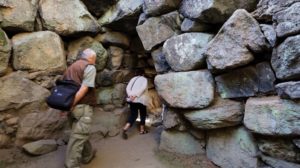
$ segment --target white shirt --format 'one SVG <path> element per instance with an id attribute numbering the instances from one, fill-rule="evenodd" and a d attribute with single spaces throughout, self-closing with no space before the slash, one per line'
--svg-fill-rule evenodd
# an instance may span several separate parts
<path id="1" fill-rule="evenodd" d="M 148 103 L 148 82 L 146 78 L 142 76 L 137 76 L 133 78 L 132 78 L 129 82 L 126 88 L 126 90 L 128 97 L 131 96 L 136 96 L 136 97 L 133 102 L 136 103 L 140 103 L 144 105 L 147 105 Z"/>

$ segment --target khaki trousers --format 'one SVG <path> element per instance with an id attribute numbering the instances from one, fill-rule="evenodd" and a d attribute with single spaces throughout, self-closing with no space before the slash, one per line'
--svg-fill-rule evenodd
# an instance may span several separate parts
<path id="1" fill-rule="evenodd" d="M 89 137 L 91 126 L 92 121 L 93 109 L 91 106 L 83 104 L 78 104 L 74 109 L 71 114 L 72 120 L 73 120 L 72 125 L 72 130 L 68 144 L 66 153 L 65 166 L 68 168 L 80 168 L 81 161 L 82 162 L 88 162 L 93 156 L 93 150 L 91 144 L 88 139 L 89 139 Z"/>

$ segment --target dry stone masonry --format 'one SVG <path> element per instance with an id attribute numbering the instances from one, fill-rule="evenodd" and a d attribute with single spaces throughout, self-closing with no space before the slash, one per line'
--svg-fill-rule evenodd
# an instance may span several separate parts
<path id="1" fill-rule="evenodd" d="M 149 85 L 149 105 L 148 109 L 150 116 L 162 117 L 163 130 L 160 139 L 159 150 L 188 155 L 205 155 L 216 165 L 222 168 L 300 168 L 300 6 L 300 0 L 100 0 L 0 0 L 0 148 L 23 147 L 29 154 L 40 155 L 55 150 L 67 133 L 66 119 L 60 117 L 59 112 L 47 107 L 44 101 L 56 80 L 60 78 L 66 67 L 76 60 L 83 49 L 90 47 L 97 52 L 97 75 L 96 79 L 97 105 L 92 128 L 92 136 L 99 139 L 118 135 L 128 116 L 128 109 L 124 101 L 126 85 L 134 75 L 134 68 L 144 68 Z"/>

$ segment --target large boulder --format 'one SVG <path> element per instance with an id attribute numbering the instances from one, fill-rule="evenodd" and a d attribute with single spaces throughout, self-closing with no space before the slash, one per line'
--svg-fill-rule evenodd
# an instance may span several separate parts
<path id="1" fill-rule="evenodd" d="M 175 11 L 170 13 L 160 16 L 162 17 L 152 17 L 146 20 L 143 24 L 136 27 L 137 32 L 142 42 L 145 49 L 145 50 L 149 51 L 154 47 L 162 43 L 171 37 L 177 34 L 177 30 L 180 30 L 180 27 L 181 23 L 179 13 Z"/>
<path id="2" fill-rule="evenodd" d="M 171 68 L 168 63 L 166 59 L 166 57 L 164 53 L 163 52 L 163 48 L 161 47 L 151 52 L 151 55 L 154 62 L 154 66 L 157 73 L 162 73 L 169 72 L 167 71 L 171 70 Z"/>
<path id="3" fill-rule="evenodd" d="M 114 87 L 112 86 L 110 87 L 102 87 L 98 89 L 97 94 L 98 95 L 97 98 L 97 104 L 102 105 L 112 104 L 112 96 L 114 89 Z"/>
<path id="4" fill-rule="evenodd" d="M 259 53 L 263 51 L 269 47 L 264 35 L 262 32 L 258 23 L 248 12 L 242 9 L 240 9 L 235 11 L 229 19 L 223 26 L 216 36 L 209 44 L 205 53 L 207 57 L 208 62 L 211 67 L 210 68 L 219 70 L 230 69 L 245 65 L 251 62 L 255 58 L 252 52 Z"/>
<path id="5" fill-rule="evenodd" d="M 112 103 L 116 106 L 123 107 L 124 103 L 125 103 L 126 93 L 126 84 L 120 83 L 118 85 L 117 83 L 114 87 L 114 90 L 112 94 Z"/>
<path id="6" fill-rule="evenodd" d="M 108 10 L 99 18 L 98 23 L 102 26 L 108 27 L 113 29 L 114 30 L 124 32 L 133 33 L 135 32 L 135 28 L 137 24 L 139 15 L 140 15 L 142 9 L 143 1 L 144 0 L 119 0 L 117 3 Z"/>
<path id="7" fill-rule="evenodd" d="M 250 133 L 243 127 L 229 128 L 209 131 L 207 135 L 208 139 L 207 142 L 206 151 L 207 157 L 217 165 L 221 167 L 240 168 L 240 167 L 247 168 L 258 168 L 258 159 L 256 158 L 257 152 L 257 148 L 254 139 Z"/>
<path id="8" fill-rule="evenodd" d="M 260 26 L 267 40 L 271 46 L 271 47 L 275 47 L 276 45 L 277 39 L 277 35 L 275 30 L 273 26 L 271 25 L 265 24 L 261 24 Z"/>
<path id="9" fill-rule="evenodd" d="M 12 39 L 13 51 L 13 65 L 14 69 L 19 70 L 39 71 L 56 72 L 63 72 L 66 67 L 66 61 L 63 42 L 59 36 L 56 33 L 48 31 L 40 31 L 42 32 L 27 33 L 23 33 L 15 35 Z"/>
<path id="10" fill-rule="evenodd" d="M 84 32 L 89 32 L 96 33 L 99 31 L 100 27 L 95 19 L 88 11 L 83 3 L 79 0 L 66 0 L 62 1 L 58 0 L 41 0 L 39 3 L 39 12 L 42 19 L 43 27 L 48 30 L 53 31 L 61 35 L 66 36 Z"/>
<path id="11" fill-rule="evenodd" d="M 165 108 L 165 111 L 163 113 L 163 125 L 165 129 L 174 129 L 181 130 L 181 127 L 184 127 L 184 122 L 180 115 L 177 113 L 181 110 L 169 108 Z"/>
<path id="12" fill-rule="evenodd" d="M 257 6 L 257 9 L 253 12 L 253 16 L 258 20 L 268 22 L 272 22 L 273 18 L 273 14 L 274 15 L 278 12 L 282 11 L 288 8 L 297 2 L 300 2 L 300 0 L 284 0 L 286 1 L 280 0 L 260 0 Z"/>
<path id="13" fill-rule="evenodd" d="M 108 69 L 115 70 L 120 69 L 120 67 L 121 67 L 124 55 L 124 50 L 121 48 L 114 46 L 110 46 L 108 49 L 108 66 L 107 64 Z"/>
<path id="14" fill-rule="evenodd" d="M 107 51 L 106 50 L 102 45 L 101 43 L 95 40 L 91 37 L 89 36 L 85 36 L 69 43 L 68 47 L 68 51 L 67 60 L 68 64 L 70 64 L 74 62 L 79 58 L 80 52 L 87 48 L 90 48 L 95 51 L 97 56 L 96 61 L 96 65 L 95 65 L 97 70 L 100 71 L 104 69 L 107 63 L 108 57 Z"/>
<path id="15" fill-rule="evenodd" d="M 205 59 L 206 61 L 204 54 L 205 48 L 209 42 L 213 37 L 213 35 L 212 34 L 200 33 L 185 33 L 171 38 L 166 41 L 163 46 L 163 51 L 165 56 L 168 63 L 174 71 L 188 71 L 203 68 L 205 65 Z"/>
<path id="16" fill-rule="evenodd" d="M 63 117 L 61 117 L 60 112 L 60 111 L 52 109 L 49 109 L 48 111 L 32 113 L 28 114 L 23 118 L 19 124 L 19 126 L 16 137 L 17 139 L 17 145 L 21 145 L 21 146 L 27 143 L 43 139 L 48 139 L 57 138 L 58 133 L 61 131 L 65 124 L 67 119 Z"/>
<path id="17" fill-rule="evenodd" d="M 254 96 L 261 93 L 268 93 L 274 91 L 274 83 L 276 79 L 274 74 L 268 62 L 264 62 L 256 65 L 256 67 L 252 66 L 247 67 L 235 70 L 231 72 L 217 76 L 215 79 L 217 87 L 217 89 L 222 98 L 232 98 L 249 97 Z"/>
<path id="18" fill-rule="evenodd" d="M 180 11 L 185 17 L 199 20 L 203 22 L 210 23 L 214 24 L 223 23 L 230 17 L 235 10 L 240 9 L 245 9 L 250 12 L 255 9 L 257 2 L 257 0 L 246 0 L 248 1 L 240 0 L 183 0 L 181 4 Z"/>
<path id="19" fill-rule="evenodd" d="M 11 45 L 10 41 L 7 36 L 5 32 L 0 28 L 0 76 L 4 75 L 8 67 L 8 63 L 10 58 L 11 50 Z"/>
<path id="20" fill-rule="evenodd" d="M 280 158 L 280 159 L 292 162 L 300 162 L 300 153 L 296 146 L 293 144 L 292 140 L 287 139 L 283 139 L 265 138 L 258 138 L 258 145 L 259 149 L 262 153 L 275 158 Z"/>
<path id="21" fill-rule="evenodd" d="M 227 99 L 223 99 L 219 97 L 217 97 L 213 103 L 208 107 L 204 109 L 188 111 L 184 113 L 184 117 L 189 121 L 190 121 L 195 128 L 204 129 L 213 129 L 226 127 L 233 126 L 241 124 L 243 120 L 243 116 L 244 108 L 241 102 L 234 101 Z"/>
<path id="22" fill-rule="evenodd" d="M 156 1 L 150 0 L 144 0 L 143 6 L 143 10 L 146 15 L 154 16 L 158 16 L 169 12 L 175 10 L 179 5 L 181 1 L 182 0 L 160 0 Z"/>
<path id="23" fill-rule="evenodd" d="M 37 84 L 41 86 L 50 90 L 54 86 L 55 86 L 57 80 L 62 78 L 62 73 L 56 74 L 49 74 L 48 72 L 44 71 L 36 71 L 38 72 L 33 72 L 28 74 L 28 79 L 32 80 L 33 81 Z"/>
<path id="24" fill-rule="evenodd" d="M 181 26 L 181 31 L 186 32 L 203 32 L 211 30 L 213 27 L 213 26 L 208 24 L 199 22 L 186 18 L 185 18 L 182 23 Z"/>
<path id="25" fill-rule="evenodd" d="M 112 45 L 120 47 L 125 49 L 129 47 L 130 45 L 130 39 L 127 35 L 120 32 L 108 31 L 106 31 L 106 32 L 102 34 L 98 34 L 94 39 L 98 41 L 105 46 L 109 46 Z"/>
<path id="26" fill-rule="evenodd" d="M 186 132 L 170 131 L 163 131 L 161 135 L 161 138 L 159 148 L 160 150 L 164 150 L 170 152 L 175 153 L 188 155 L 203 154 L 205 153 L 204 146 L 205 146 L 205 142 L 203 140 L 202 142 L 195 139 L 193 136 Z"/>
<path id="27" fill-rule="evenodd" d="M 99 17 L 107 11 L 111 7 L 115 4 L 116 4 L 118 0 L 99 0 L 101 1 L 97 0 L 82 0 L 82 1 L 91 13 L 97 17 Z"/>
<path id="28" fill-rule="evenodd" d="M 300 2 L 298 2 L 288 7 L 288 8 L 278 12 L 273 15 L 273 21 L 275 22 L 276 32 L 278 37 L 285 37 L 291 35 L 295 35 L 300 33 L 300 16 L 299 18 L 300 10 Z"/>
<path id="29" fill-rule="evenodd" d="M 128 83 L 132 77 L 133 78 L 135 75 L 136 74 L 132 71 L 128 70 L 113 70 L 111 71 L 107 69 L 106 69 L 99 73 L 97 73 L 96 82 L 98 85 L 103 86 L 111 86 L 118 83 Z"/>
<path id="30" fill-rule="evenodd" d="M 277 93 L 281 98 L 298 99 L 300 98 L 300 82 L 283 82 L 285 83 L 280 83 L 275 86 L 276 88 Z"/>
<path id="31" fill-rule="evenodd" d="M 157 75 L 155 78 L 155 85 L 159 95 L 172 107 L 177 108 L 203 108 L 211 104 L 214 98 L 214 82 L 212 76 L 210 72 L 205 70 L 200 71 L 182 72 L 164 74 L 162 75 Z"/>
<path id="32" fill-rule="evenodd" d="M 5 0 L 0 2 L 0 14 L 2 17 L 2 21 L 0 21 L 0 27 L 1 27 L 6 30 L 13 31 L 33 31 L 34 29 L 35 20 L 37 15 L 38 7 L 38 0 Z"/>
<path id="33" fill-rule="evenodd" d="M 98 89 L 98 93 L 97 104 L 104 105 L 113 104 L 118 106 L 122 106 L 122 103 L 123 105 L 125 100 L 126 94 L 126 85 L 121 83 L 120 83 L 110 87 L 102 87 Z"/>
<path id="34" fill-rule="evenodd" d="M 244 124 L 247 128 L 256 133 L 261 134 L 276 136 L 281 136 L 300 135 L 300 123 L 298 119 L 296 119 L 300 117 L 300 110 L 299 112 L 300 104 L 298 101 L 293 101 L 281 99 L 276 96 L 270 96 L 272 97 L 252 98 L 248 99 L 246 105 L 245 109 Z"/>
<path id="35" fill-rule="evenodd" d="M 296 163 L 289 162 L 282 160 L 270 157 L 263 155 L 262 154 L 261 159 L 262 161 L 273 168 L 300 168 L 300 164 L 296 164 Z"/>
<path id="36" fill-rule="evenodd" d="M 271 62 L 273 68 L 276 74 L 276 78 L 284 80 L 298 78 L 300 77 L 300 60 L 298 56 L 300 52 L 300 48 L 299 44 L 300 40 L 300 35 L 296 35 L 298 36 L 289 37 L 282 43 L 276 48 L 273 51 Z"/>
<path id="37" fill-rule="evenodd" d="M 54 140 L 48 139 L 50 140 L 41 140 L 25 144 L 22 148 L 28 153 L 32 155 L 41 155 L 49 153 L 56 150 L 58 146 L 55 140 Z"/>
<path id="38" fill-rule="evenodd" d="M 91 129 L 92 134 L 99 134 L 104 137 L 107 136 L 115 136 L 119 133 L 121 129 L 125 124 L 127 120 L 129 113 L 129 112 L 128 108 L 124 107 L 126 108 L 118 108 L 112 111 L 104 111 L 103 109 L 99 108 L 95 108 L 94 111 L 93 121 Z"/>
<path id="39" fill-rule="evenodd" d="M 275 92 L 275 86 L 274 86 L 276 79 L 275 75 L 273 71 L 269 62 L 264 62 L 257 64 L 255 68 L 256 68 L 258 79 L 259 79 L 258 90 L 261 93 L 270 93 Z"/>
<path id="40" fill-rule="evenodd" d="M 28 111 L 33 110 L 37 110 L 41 108 L 42 104 L 46 103 L 45 102 L 46 97 L 50 94 L 48 90 L 42 87 L 27 79 L 20 73 L 16 72 L 4 77 L 0 78 L 0 111 L 3 111 L 11 109 L 20 109 L 24 107 L 29 107 Z"/>

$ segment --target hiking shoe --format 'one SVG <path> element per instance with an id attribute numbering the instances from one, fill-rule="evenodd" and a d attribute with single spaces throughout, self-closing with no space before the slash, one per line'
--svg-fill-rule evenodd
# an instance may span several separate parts
<path id="1" fill-rule="evenodd" d="M 122 138 L 126 140 L 127 138 L 128 140 L 128 136 L 125 130 L 124 132 L 123 130 L 122 134 Z"/>

